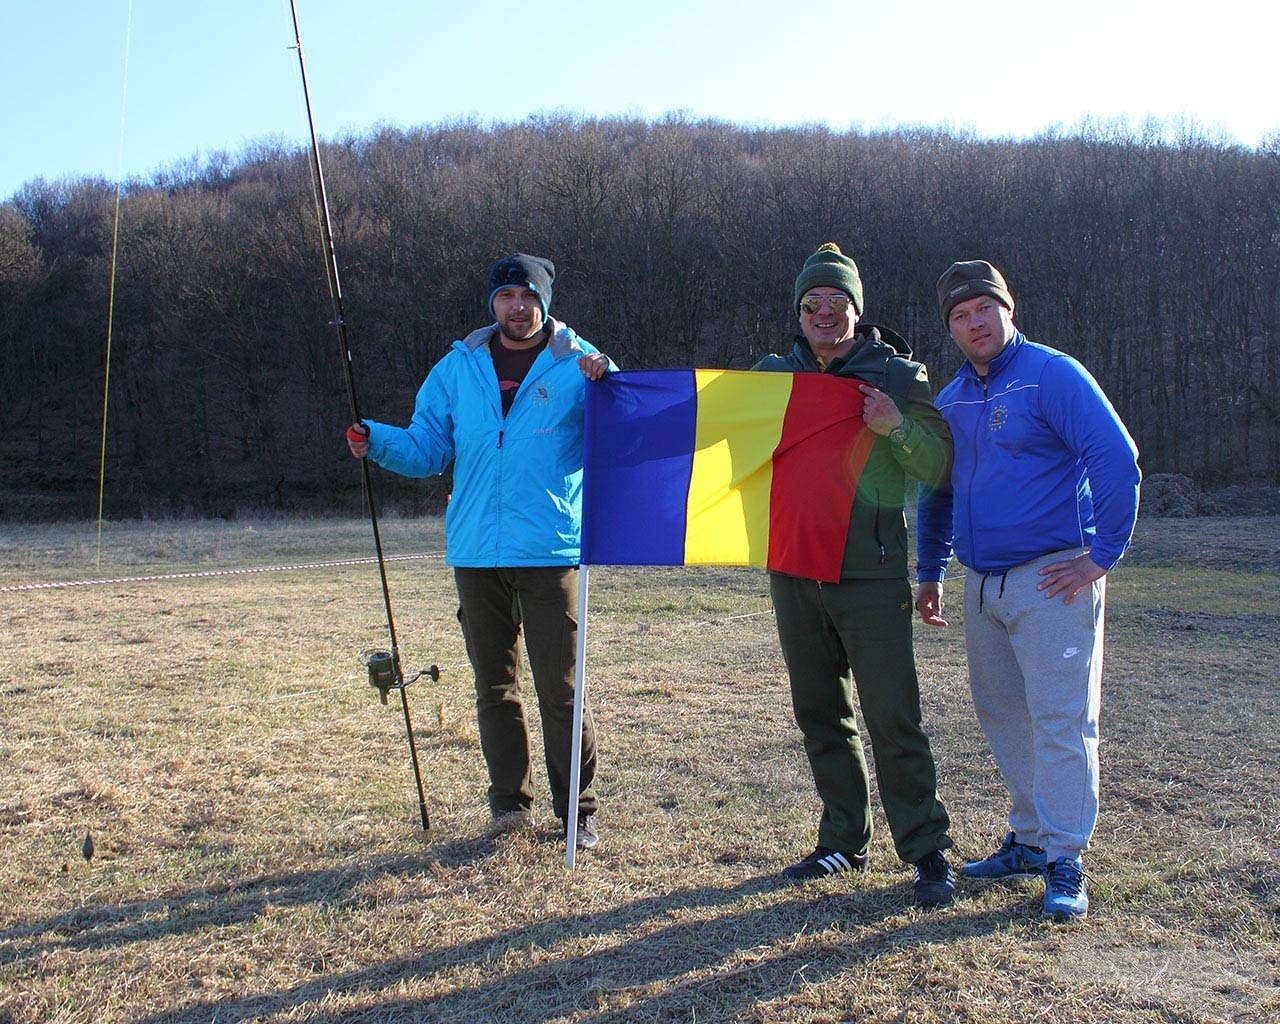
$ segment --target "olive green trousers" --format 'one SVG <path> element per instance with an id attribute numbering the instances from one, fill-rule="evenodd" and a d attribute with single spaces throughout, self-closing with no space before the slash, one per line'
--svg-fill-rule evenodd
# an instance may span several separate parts
<path id="1" fill-rule="evenodd" d="M 578 568 L 574 567 L 521 567 L 485 569 L 456 568 L 455 581 L 459 598 L 458 616 L 474 673 L 479 734 L 490 781 L 487 797 L 494 816 L 531 809 L 534 801 L 529 736 L 522 697 L 520 636 L 522 631 L 541 718 L 546 769 L 555 817 L 565 819 L 571 805 L 582 815 L 595 813 L 598 799 L 592 786 L 597 764 L 594 726 L 589 710 L 584 708 L 580 792 L 571 800 L 569 792 L 572 758 Z"/>
<path id="2" fill-rule="evenodd" d="M 912 646 L 912 593 L 906 580 L 845 580 L 835 585 L 773 573 L 769 576 L 780 641 L 789 676 L 793 706 L 822 806 L 817 845 L 855 854 L 865 853 L 873 836 L 869 777 L 854 704 L 855 689 L 872 748 L 880 798 L 899 858 L 910 863 L 951 846 L 948 815 L 937 793 L 936 767 L 928 738 L 922 727 L 919 689 Z"/>

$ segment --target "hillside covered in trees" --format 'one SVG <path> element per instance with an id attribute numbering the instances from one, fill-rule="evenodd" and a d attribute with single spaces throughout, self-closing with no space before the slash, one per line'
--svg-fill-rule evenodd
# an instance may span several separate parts
<path id="1" fill-rule="evenodd" d="M 1003 269 L 1018 302 L 1018 323 L 1030 337 L 1073 353 L 1096 375 L 1137 439 L 1145 472 L 1185 473 L 1203 487 L 1280 483 L 1280 136 L 1254 151 L 1188 131 L 1178 140 L 1097 126 L 1075 135 L 999 142 L 928 130 L 838 134 L 821 127 L 759 130 L 714 123 L 558 118 L 494 127 L 468 123 L 371 133 L 327 144 L 324 159 L 361 409 L 372 418 L 405 422 L 419 382 L 450 341 L 486 320 L 482 276 L 494 256 L 515 249 L 549 255 L 558 265 L 553 311 L 625 366 L 749 367 L 762 353 L 788 348 L 797 328 L 790 310 L 792 280 L 804 256 L 829 239 L 857 259 L 866 289 L 865 320 L 897 328 L 929 365 L 936 390 L 960 363 L 938 315 L 933 282 L 952 259 L 986 257 Z M 109 308 L 113 308 L 106 446 L 106 515 L 229 514 L 252 508 L 359 510 L 359 475 L 341 439 L 350 411 L 326 287 L 309 164 L 304 152 L 263 143 L 238 156 L 188 164 L 128 185 L 122 200 L 114 303 L 110 292 L 116 189 L 106 181 L 32 182 L 0 207 L 0 393 L 5 411 L 0 517 L 20 519 L 96 514 Z M 441 500 L 445 487 L 381 476 L 385 503 L 419 509 Z"/>

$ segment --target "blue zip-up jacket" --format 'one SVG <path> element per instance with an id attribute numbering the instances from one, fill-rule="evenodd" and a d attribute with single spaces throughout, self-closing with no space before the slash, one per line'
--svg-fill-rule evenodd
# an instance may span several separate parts
<path id="1" fill-rule="evenodd" d="M 428 477 L 454 465 L 453 488 L 445 515 L 447 564 L 457 567 L 474 568 L 578 565 L 580 555 L 584 396 L 588 383 L 577 364 L 578 357 L 599 351 L 559 321 L 548 320 L 553 335 L 526 375 L 505 418 L 489 344 L 497 336 L 497 324 L 481 328 L 453 343 L 449 352 L 433 367 L 419 391 L 411 423 L 405 428 L 364 420 L 370 429 L 369 458 L 384 468 L 409 477 Z"/>
<path id="2" fill-rule="evenodd" d="M 1002 572 L 1054 551 L 1086 546 L 1094 563 L 1109 571 L 1126 551 L 1136 522 L 1140 478 L 1136 446 L 1107 398 L 1085 368 L 1065 353 L 1034 343 L 1019 332 L 990 364 L 985 382 L 966 360 L 951 383 L 940 391 L 936 405 L 954 435 L 954 457 L 950 491 L 921 488 L 917 515 L 918 579 L 922 582 L 940 582 L 953 552 L 964 566 L 980 572 Z"/>

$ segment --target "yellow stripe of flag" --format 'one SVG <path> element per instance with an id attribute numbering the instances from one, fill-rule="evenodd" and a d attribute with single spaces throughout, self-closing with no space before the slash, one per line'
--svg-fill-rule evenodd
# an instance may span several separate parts
<path id="1" fill-rule="evenodd" d="M 793 375 L 740 371 L 697 370 L 695 376 L 698 402 L 695 447 L 688 497 L 685 551 L 685 564 L 697 563 L 765 566 L 768 557 L 769 517 L 773 469 L 772 458 L 781 436 L 784 416 L 791 394 Z"/>

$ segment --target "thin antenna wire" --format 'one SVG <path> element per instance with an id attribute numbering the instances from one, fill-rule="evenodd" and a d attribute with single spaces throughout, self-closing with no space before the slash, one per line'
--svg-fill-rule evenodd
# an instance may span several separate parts
<path id="1" fill-rule="evenodd" d="M 121 91 L 121 104 L 112 249 L 110 275 L 101 430 L 96 554 L 96 567 L 101 568 L 103 518 L 105 489 L 105 459 L 107 431 L 111 357 L 114 320 L 114 308 L 118 262 L 127 100 L 128 69 L 132 26 L 132 0 L 128 0 Z"/>

